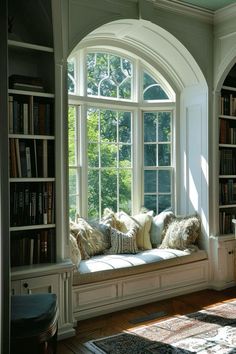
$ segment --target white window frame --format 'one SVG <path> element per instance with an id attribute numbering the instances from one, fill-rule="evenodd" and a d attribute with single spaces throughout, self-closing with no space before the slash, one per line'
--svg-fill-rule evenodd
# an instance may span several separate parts
<path id="1" fill-rule="evenodd" d="M 144 202 L 144 192 L 143 137 L 143 112 L 154 111 L 172 111 L 172 127 L 171 154 L 172 166 L 167 168 L 172 170 L 172 196 L 171 200 L 173 210 L 175 207 L 175 197 L 176 193 L 175 182 L 176 158 L 175 154 L 176 104 L 174 91 L 165 79 L 147 63 L 143 63 L 139 58 L 132 57 L 122 50 L 105 49 L 99 48 L 89 48 L 83 49 L 72 55 L 79 65 L 76 65 L 76 78 L 80 78 L 76 88 L 80 94 L 68 94 L 69 105 L 77 106 L 80 111 L 79 124 L 79 130 L 81 135 L 77 146 L 79 153 L 79 159 L 77 169 L 79 176 L 78 180 L 79 196 L 79 208 L 78 212 L 82 217 L 87 217 L 88 204 L 87 195 L 88 188 L 87 183 L 87 174 L 88 170 L 86 154 L 87 138 L 87 129 L 86 125 L 87 107 L 91 107 L 103 109 L 123 110 L 132 112 L 132 130 L 133 154 L 132 158 L 133 162 L 132 191 L 132 214 L 137 214 Z M 133 78 L 132 87 L 133 91 L 132 100 L 119 100 L 103 97 L 95 97 L 87 96 L 86 66 L 84 62 L 88 52 L 108 52 L 129 59 L 133 64 Z M 169 100 L 147 101 L 143 101 L 143 72 L 146 72 L 154 77 L 160 84 L 170 99 Z"/>

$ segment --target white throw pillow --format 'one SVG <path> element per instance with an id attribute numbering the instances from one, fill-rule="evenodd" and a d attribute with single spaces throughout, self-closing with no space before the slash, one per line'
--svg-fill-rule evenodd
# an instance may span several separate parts
<path id="1" fill-rule="evenodd" d="M 174 217 L 174 213 L 170 210 L 164 210 L 153 218 L 151 227 L 150 236 L 153 247 L 156 247 L 160 245 L 163 239 L 164 235 L 164 231 L 168 225 Z"/>

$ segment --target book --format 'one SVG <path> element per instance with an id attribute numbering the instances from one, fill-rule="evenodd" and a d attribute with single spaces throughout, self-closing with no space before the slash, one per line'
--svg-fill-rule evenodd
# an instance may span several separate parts
<path id="1" fill-rule="evenodd" d="M 17 176 L 21 178 L 22 177 L 21 166 L 20 151 L 19 144 L 19 140 L 17 137 L 15 140 L 16 160 L 17 158 L 17 172 L 18 170 Z"/>
<path id="2" fill-rule="evenodd" d="M 29 132 L 29 120 L 28 107 L 28 103 L 23 103 L 23 132 L 24 134 L 28 134 Z"/>
<path id="3" fill-rule="evenodd" d="M 9 132 L 10 134 L 13 133 L 13 96 L 9 95 L 8 98 L 8 116 Z"/>
<path id="4" fill-rule="evenodd" d="M 44 91 L 44 86 L 42 78 L 29 76 L 24 75 L 20 75 L 14 74 L 9 77 L 9 88 L 14 89 L 30 90 L 39 91 Z"/>
<path id="5" fill-rule="evenodd" d="M 27 175 L 27 177 L 32 177 L 31 164 L 31 156 L 30 147 L 28 146 L 25 147 L 26 159 Z"/>

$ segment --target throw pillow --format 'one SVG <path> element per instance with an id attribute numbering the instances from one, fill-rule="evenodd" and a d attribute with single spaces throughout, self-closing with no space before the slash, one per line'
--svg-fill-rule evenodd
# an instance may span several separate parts
<path id="1" fill-rule="evenodd" d="M 123 227 L 123 225 L 121 221 L 119 220 L 118 216 L 119 215 L 110 209 L 109 208 L 105 208 L 101 222 L 102 223 L 106 225 L 110 226 L 116 229 L 121 231 Z"/>
<path id="2" fill-rule="evenodd" d="M 170 210 L 164 210 L 153 218 L 151 226 L 150 235 L 151 242 L 153 247 L 157 247 L 161 244 L 164 237 L 164 232 L 169 224 L 173 219 L 174 217 L 174 213 Z"/>
<path id="3" fill-rule="evenodd" d="M 77 267 L 78 267 L 81 260 L 81 253 L 78 246 L 76 239 L 72 234 L 70 234 L 69 239 L 69 247 L 70 257 L 73 264 Z"/>
<path id="4" fill-rule="evenodd" d="M 78 218 L 77 223 L 71 222 L 70 223 L 70 228 L 72 233 L 76 238 L 79 248 L 82 249 L 81 256 L 82 254 L 83 259 L 86 259 L 94 255 L 103 253 L 110 245 L 108 241 L 100 231 L 95 228 L 92 227 L 86 220 L 82 218 Z"/>
<path id="5" fill-rule="evenodd" d="M 138 252 L 138 250 L 136 242 L 136 236 L 138 228 L 135 226 L 126 233 L 124 233 L 116 229 L 112 228 L 111 229 L 111 248 L 105 253 L 110 254 L 127 254 L 131 253 L 134 254 Z"/>
<path id="6" fill-rule="evenodd" d="M 188 248 L 195 243 L 195 242 L 200 235 L 201 229 L 201 225 L 199 216 L 194 215 L 194 216 L 181 217 L 177 217 L 172 220 L 168 227 L 166 231 L 165 236 L 159 248 L 170 248 L 175 249 L 184 250 Z"/>
<path id="7" fill-rule="evenodd" d="M 126 232 L 133 227 L 136 226 L 138 227 L 138 230 L 136 238 L 137 246 L 139 249 L 144 250 L 152 249 L 152 245 L 150 239 L 150 231 L 152 220 L 152 216 L 146 213 L 139 214 L 132 216 L 130 216 L 124 212 L 121 212 L 118 214 L 119 220 L 123 223 L 121 231 Z"/>

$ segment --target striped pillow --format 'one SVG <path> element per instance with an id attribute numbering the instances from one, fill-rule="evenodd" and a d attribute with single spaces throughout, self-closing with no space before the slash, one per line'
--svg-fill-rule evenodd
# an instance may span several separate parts
<path id="1" fill-rule="evenodd" d="M 127 254 L 131 253 L 133 254 L 138 253 L 138 250 L 136 242 L 136 236 L 138 229 L 137 225 L 133 227 L 126 233 L 124 233 L 116 229 L 112 228 L 111 229 L 111 248 L 105 253 L 112 254 Z"/>

